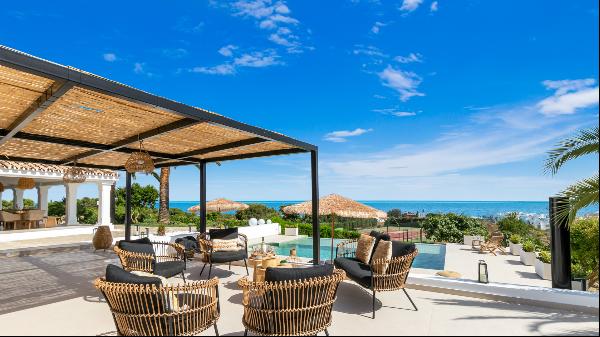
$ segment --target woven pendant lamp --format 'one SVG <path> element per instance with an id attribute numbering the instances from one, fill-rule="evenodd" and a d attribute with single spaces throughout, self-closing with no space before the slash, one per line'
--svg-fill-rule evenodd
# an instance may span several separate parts
<path id="1" fill-rule="evenodd" d="M 155 168 L 152 158 L 143 147 L 143 143 L 140 139 L 139 144 L 139 151 L 132 153 L 128 159 L 125 164 L 125 169 L 130 173 L 142 172 L 145 173 L 151 173 Z"/>
<path id="2" fill-rule="evenodd" d="M 76 163 L 74 163 L 73 166 L 68 168 L 65 172 L 63 176 L 63 181 L 66 183 L 81 183 L 85 182 L 87 177 L 86 175 L 86 171 L 82 168 L 76 166 Z"/>
<path id="3" fill-rule="evenodd" d="M 35 181 L 31 178 L 19 178 L 17 184 L 16 188 L 25 190 L 32 189 L 35 187 Z"/>

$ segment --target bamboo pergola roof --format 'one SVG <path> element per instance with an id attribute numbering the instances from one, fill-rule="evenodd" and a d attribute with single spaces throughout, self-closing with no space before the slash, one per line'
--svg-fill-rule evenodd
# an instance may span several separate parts
<path id="1" fill-rule="evenodd" d="M 104 169 L 122 170 L 130 154 L 139 149 L 139 139 L 143 141 L 145 150 L 153 157 L 156 167 L 184 165 L 306 152 L 316 150 L 315 146 L 278 133 L 242 123 L 212 112 L 173 101 L 70 67 L 59 65 L 0 45 L 0 158 L 21 162 L 32 162 L 56 165 L 69 165 L 76 161 L 79 166 Z"/>
<path id="2" fill-rule="evenodd" d="M 343 217 L 352 218 L 379 219 L 383 219 L 387 218 L 387 213 L 356 201 L 336 194 L 330 194 L 319 199 L 319 215 L 335 215 Z M 305 202 L 284 207 L 282 211 L 287 214 L 297 214 L 304 215 L 311 214 L 312 210 L 312 201 L 307 201 Z"/>

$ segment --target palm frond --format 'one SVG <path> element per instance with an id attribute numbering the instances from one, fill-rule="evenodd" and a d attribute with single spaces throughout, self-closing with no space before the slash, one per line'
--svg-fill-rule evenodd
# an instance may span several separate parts
<path id="1" fill-rule="evenodd" d="M 560 142 L 555 149 L 548 152 L 548 157 L 545 163 L 545 170 L 547 173 L 556 174 L 567 161 L 589 154 L 598 153 L 599 151 L 599 128 L 597 126 L 592 128 L 580 131 L 579 134 L 572 138 L 568 138 Z"/>
<path id="2" fill-rule="evenodd" d="M 558 210 L 557 218 L 561 220 L 568 216 L 568 222 L 570 225 L 575 218 L 578 211 L 588 206 L 600 203 L 599 202 L 599 176 L 597 173 L 595 176 L 582 180 L 564 190 L 560 195 L 569 199 L 568 207 L 565 207 Z"/>

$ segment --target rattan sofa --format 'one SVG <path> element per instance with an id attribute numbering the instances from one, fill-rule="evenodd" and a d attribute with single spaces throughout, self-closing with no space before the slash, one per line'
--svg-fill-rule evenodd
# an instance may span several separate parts
<path id="1" fill-rule="evenodd" d="M 212 229 L 207 233 L 200 234 L 198 237 L 198 242 L 200 246 L 200 254 L 204 264 L 199 275 L 202 275 L 208 263 L 209 266 L 208 277 L 209 279 L 211 277 L 213 264 L 218 264 L 227 263 L 229 266 L 229 270 L 231 270 L 231 262 L 243 261 L 246 269 L 247 275 L 249 275 L 247 263 L 248 253 L 248 241 L 247 236 L 238 232 L 237 228 L 233 228 L 229 229 Z M 237 249 L 229 251 L 220 251 L 216 249 L 213 243 L 214 239 L 227 240 L 237 240 Z"/>
<path id="2" fill-rule="evenodd" d="M 323 331 L 328 336 L 328 329 L 332 323 L 332 310 L 338 287 L 345 277 L 345 272 L 341 270 L 333 270 L 333 265 L 312 267 L 308 269 L 267 268 L 265 282 L 252 282 L 245 277 L 237 283 L 243 291 L 243 298 L 244 312 L 242 321 L 245 328 L 245 337 L 249 332 L 256 335 L 269 336 L 292 336 L 315 335 Z M 273 276 L 276 272 L 280 276 Z"/>
<path id="3" fill-rule="evenodd" d="M 140 271 L 155 274 L 166 278 L 170 278 L 180 274 L 185 282 L 185 273 L 186 267 L 185 248 L 181 245 L 172 243 L 158 242 L 152 242 L 147 238 L 143 238 L 138 240 L 120 241 L 115 245 L 114 250 L 118 256 L 123 268 L 128 271 Z"/>
<path id="4" fill-rule="evenodd" d="M 118 335 L 125 336 L 175 336 L 196 335 L 212 326 L 217 336 L 219 335 L 217 325 L 220 314 L 218 279 L 216 278 L 207 281 L 193 282 L 181 285 L 163 286 L 160 279 L 156 278 L 134 275 L 114 265 L 108 265 L 105 278 L 99 278 L 95 280 L 95 286 L 103 295 L 111 311 Z"/>
<path id="5" fill-rule="evenodd" d="M 418 250 L 414 244 L 408 244 L 397 241 L 393 241 L 392 259 L 388 260 L 373 260 L 368 264 L 363 263 L 355 258 L 357 244 L 358 240 L 350 240 L 340 243 L 337 247 L 337 257 L 334 262 L 336 268 L 344 270 L 349 278 L 361 286 L 372 291 L 372 318 L 375 319 L 376 292 L 403 290 L 403 291 L 413 306 L 415 311 L 419 310 L 405 288 L 405 284 L 415 257 L 418 255 Z M 370 234 L 376 238 L 376 244 L 373 249 L 374 251 L 379 240 L 390 240 L 389 235 L 376 232 Z M 383 264 L 388 264 L 386 271 L 380 274 L 375 272 L 375 270 L 382 270 Z"/>

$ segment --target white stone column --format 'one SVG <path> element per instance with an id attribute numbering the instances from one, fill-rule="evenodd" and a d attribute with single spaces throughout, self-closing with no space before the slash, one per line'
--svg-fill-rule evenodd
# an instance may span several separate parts
<path id="1" fill-rule="evenodd" d="M 78 183 L 65 183 L 66 195 L 66 225 L 79 225 L 77 215 L 77 190 L 80 184 Z"/>
<path id="2" fill-rule="evenodd" d="M 99 192 L 98 193 L 99 198 L 98 207 L 98 225 L 104 225 L 112 227 L 111 218 L 111 199 L 111 188 L 114 182 L 98 182 L 98 188 Z"/>
<path id="3" fill-rule="evenodd" d="M 39 186 L 38 187 L 38 206 L 40 210 L 44 211 L 44 216 L 48 216 L 48 191 L 50 187 L 51 186 L 47 186 L 41 185 Z"/>
<path id="4" fill-rule="evenodd" d="M 14 191 L 14 208 L 20 210 L 24 208 L 24 204 L 23 199 L 24 191 L 23 189 L 15 188 Z"/>

